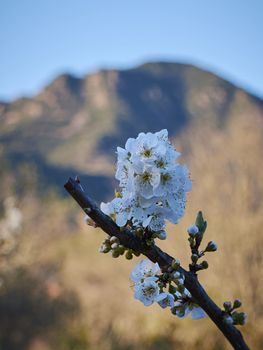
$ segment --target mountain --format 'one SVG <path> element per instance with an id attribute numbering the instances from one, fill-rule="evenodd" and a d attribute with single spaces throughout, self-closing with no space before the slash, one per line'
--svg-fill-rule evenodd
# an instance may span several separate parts
<path id="1" fill-rule="evenodd" d="M 50 188 L 61 190 L 63 183 L 68 176 L 78 173 L 90 187 L 92 195 L 99 199 L 109 197 L 112 190 L 116 146 L 124 144 L 128 137 L 136 136 L 140 131 L 157 131 L 163 128 L 167 128 L 171 137 L 175 138 L 177 144 L 184 153 L 185 158 L 194 157 L 196 146 L 192 140 L 197 139 L 198 144 L 206 142 L 204 153 L 208 152 L 219 135 L 225 135 L 235 132 L 237 138 L 249 136 L 247 134 L 262 130 L 263 120 L 263 101 L 210 72 L 185 64 L 157 62 L 144 64 L 130 70 L 104 70 L 79 78 L 66 74 L 60 75 L 38 94 L 31 98 L 22 98 L 10 103 L 0 103 L 0 142 L 1 176 L 8 179 L 2 180 L 2 193 L 6 193 L 11 183 L 16 192 L 22 193 L 36 184 L 40 193 Z M 222 144 L 219 152 L 228 153 L 227 144 Z M 234 135 L 231 134 L 226 142 L 232 142 Z"/>
<path id="2" fill-rule="evenodd" d="M 187 64 L 157 62 L 145 64 L 129 70 L 104 70 L 79 78 L 66 74 L 59 76 L 34 97 L 19 99 L 11 103 L 0 103 L 0 224 L 4 213 L 3 199 L 14 193 L 23 218 L 21 232 L 17 236 L 18 244 L 11 257 L 6 252 L 1 240 L 1 282 L 0 305 L 4 333 L 0 335 L 0 348 L 17 349 L 144 349 L 197 349 L 208 350 L 229 349 L 221 335 L 208 319 L 198 322 L 187 319 L 178 321 L 168 313 L 162 313 L 157 306 L 147 310 L 139 303 L 133 300 L 131 286 L 128 280 L 134 261 L 112 259 L 106 254 L 98 254 L 98 249 L 105 235 L 100 231 L 84 225 L 82 212 L 62 187 L 68 176 L 79 175 L 88 193 L 98 202 L 113 197 L 115 156 L 116 146 L 123 146 L 128 137 L 136 136 L 139 132 L 156 131 L 166 127 L 176 147 L 182 153 L 181 162 L 186 163 L 190 170 L 193 188 L 189 194 L 185 214 L 178 225 L 167 225 L 168 240 L 158 243 L 164 250 L 180 259 L 186 269 L 191 258 L 185 229 L 193 222 L 198 210 L 203 210 L 208 226 L 201 249 L 211 240 L 215 240 L 219 248 L 215 254 L 208 253 L 205 257 L 209 263 L 209 271 L 200 271 L 199 280 L 217 304 L 222 306 L 224 300 L 242 299 L 242 310 L 249 313 L 249 322 L 242 330 L 252 349 L 262 349 L 263 325 L 262 271 L 263 267 L 262 240 L 263 212 L 263 170 L 262 161 L 263 139 L 263 100 L 212 73 Z M 10 342 L 16 346 L 4 346 L 3 339 Z M 44 306 L 38 309 L 39 300 Z M 7 240 L 7 252 L 11 247 Z M 72 297 L 66 290 L 74 292 Z"/>

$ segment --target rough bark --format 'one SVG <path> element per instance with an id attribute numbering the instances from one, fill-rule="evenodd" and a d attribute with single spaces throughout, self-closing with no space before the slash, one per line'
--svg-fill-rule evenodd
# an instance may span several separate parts
<path id="1" fill-rule="evenodd" d="M 157 262 L 164 272 L 171 264 L 174 258 L 161 250 L 159 247 L 154 244 L 148 245 L 142 240 L 126 229 L 122 230 L 111 218 L 106 215 L 96 206 L 95 202 L 86 195 L 78 180 L 70 178 L 64 186 L 68 192 L 76 201 L 84 211 L 85 213 L 89 215 L 98 226 L 110 236 L 116 236 L 125 247 L 130 248 L 144 255 L 152 261 Z M 228 340 L 235 350 L 249 350 L 248 346 L 244 340 L 242 334 L 235 326 L 226 324 L 223 319 L 223 314 L 221 310 L 209 296 L 199 282 L 197 276 L 194 272 L 187 271 L 181 267 L 178 268 L 184 273 L 185 279 L 185 286 L 190 292 L 201 308 L 202 308 L 221 331 Z"/>

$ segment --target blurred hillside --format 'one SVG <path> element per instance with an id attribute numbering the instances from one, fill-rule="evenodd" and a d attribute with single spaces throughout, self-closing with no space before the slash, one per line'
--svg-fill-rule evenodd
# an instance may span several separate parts
<path id="1" fill-rule="evenodd" d="M 201 281 L 218 303 L 238 297 L 244 302 L 244 309 L 249 312 L 249 322 L 245 329 L 246 336 L 255 349 L 262 349 L 263 310 L 262 281 L 259 277 L 263 266 L 261 231 L 263 224 L 263 170 L 262 161 L 263 139 L 263 101 L 218 76 L 190 65 L 158 62 L 145 64 L 130 70 L 103 70 L 79 79 L 67 74 L 59 76 L 37 95 L 29 99 L 22 98 L 11 103 L 0 103 L 0 143 L 1 177 L 0 188 L 1 212 L 4 217 L 4 200 L 10 196 L 15 197 L 23 216 L 23 223 L 17 243 L 11 254 L 5 254 L 0 269 L 3 282 L 0 297 L 0 311 L 9 321 L 6 330 L 10 338 L 0 333 L 0 350 L 23 349 L 37 350 L 54 349 L 171 349 L 176 346 L 181 349 L 230 349 L 209 320 L 196 322 L 189 320 L 178 321 L 168 313 L 154 307 L 146 309 L 133 300 L 128 277 L 134 262 L 121 262 L 97 253 L 103 234 L 84 226 L 81 212 L 63 190 L 63 185 L 68 176 L 78 174 L 89 194 L 99 202 L 112 197 L 114 186 L 115 147 L 123 145 L 128 137 L 136 136 L 141 131 L 157 131 L 166 127 L 176 147 L 182 154 L 181 161 L 188 164 L 193 182 L 193 189 L 187 204 L 186 215 L 177 227 L 169 227 L 168 241 L 162 244 L 171 254 L 179 257 L 187 267 L 189 256 L 185 231 L 199 209 L 203 210 L 209 222 L 208 240 L 214 239 L 220 246 L 219 252 L 209 257 L 210 267 L 208 271 L 201 273 Z M 39 311 L 44 320 L 35 311 L 39 298 L 48 305 Z M 10 298 L 28 306 L 27 312 L 20 306 L 4 302 Z M 54 329 L 45 321 L 51 312 Z M 24 330 L 23 321 L 30 325 Z"/>

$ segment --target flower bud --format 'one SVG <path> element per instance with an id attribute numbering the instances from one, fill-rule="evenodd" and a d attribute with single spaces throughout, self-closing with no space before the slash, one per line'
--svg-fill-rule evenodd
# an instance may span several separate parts
<path id="1" fill-rule="evenodd" d="M 112 249 L 115 250 L 119 247 L 119 244 L 117 243 L 113 243 L 111 246 Z"/>
<path id="2" fill-rule="evenodd" d="M 197 254 L 192 254 L 191 259 L 194 264 L 198 261 L 199 257 Z"/>
<path id="3" fill-rule="evenodd" d="M 178 280 L 181 276 L 180 272 L 177 271 L 172 274 L 173 279 Z"/>
<path id="4" fill-rule="evenodd" d="M 178 308 L 177 309 L 177 313 L 176 313 L 178 317 L 184 317 L 185 315 L 186 310 L 186 306 L 183 305 Z"/>
<path id="5" fill-rule="evenodd" d="M 127 260 L 131 260 L 133 257 L 132 252 L 129 250 L 128 250 L 125 255 L 125 257 Z"/>
<path id="6" fill-rule="evenodd" d="M 202 268 L 203 269 L 207 269 L 209 266 L 207 261 L 202 261 L 204 262 L 200 262 L 202 263 L 200 264 Z"/>
<path id="7" fill-rule="evenodd" d="M 110 247 L 104 244 L 103 243 L 99 249 L 99 252 L 102 253 L 107 253 L 112 249 Z"/>
<path id="8" fill-rule="evenodd" d="M 161 240 L 165 240 L 167 237 L 167 235 L 165 231 L 163 230 L 159 232 L 158 231 L 157 237 Z"/>
<path id="9" fill-rule="evenodd" d="M 236 299 L 233 304 L 233 308 L 235 309 L 239 308 L 242 304 L 242 302 L 238 299 Z"/>
<path id="10" fill-rule="evenodd" d="M 120 243 L 118 238 L 115 236 L 110 237 L 110 240 L 109 240 L 111 244 L 115 243 L 119 244 Z"/>
<path id="11" fill-rule="evenodd" d="M 172 262 L 171 266 L 174 270 L 178 270 L 177 269 L 180 265 L 180 260 L 178 259 L 174 259 Z"/>
<path id="12" fill-rule="evenodd" d="M 185 284 L 184 283 L 184 280 L 186 279 L 182 278 L 178 278 L 180 279 L 176 280 L 178 286 L 181 285 Z"/>
<path id="13" fill-rule="evenodd" d="M 134 251 L 132 251 L 133 254 L 138 257 L 140 256 L 140 252 Z"/>
<path id="14" fill-rule="evenodd" d="M 118 248 L 119 254 L 122 255 L 123 255 L 125 251 L 125 247 L 123 245 L 119 245 Z"/>
<path id="15" fill-rule="evenodd" d="M 247 314 L 243 312 L 237 313 L 238 312 L 234 312 L 233 315 L 234 322 L 235 324 L 244 325 L 246 323 L 247 319 Z"/>
<path id="16" fill-rule="evenodd" d="M 217 248 L 217 244 L 213 241 L 210 241 L 207 245 L 206 249 L 204 250 L 207 252 L 212 252 L 216 251 L 218 247 Z"/>
<path id="17" fill-rule="evenodd" d="M 173 307 L 170 309 L 173 315 L 177 315 L 176 314 L 178 307 Z"/>
<path id="18" fill-rule="evenodd" d="M 199 229 L 198 229 L 197 225 L 193 224 L 194 225 L 189 226 L 187 230 L 188 234 L 191 236 L 195 236 L 199 233 Z"/>
<path id="19" fill-rule="evenodd" d="M 230 311 L 232 308 L 232 303 L 229 301 L 225 301 L 223 304 L 224 308 L 226 311 Z"/>
<path id="20" fill-rule="evenodd" d="M 175 294 L 177 290 L 174 286 L 170 284 L 168 289 L 169 291 L 169 293 L 174 294 Z"/>
<path id="21" fill-rule="evenodd" d="M 112 250 L 112 252 L 111 253 L 113 258 L 118 258 L 119 256 L 120 255 L 118 250 Z"/>
<path id="22" fill-rule="evenodd" d="M 110 246 L 110 239 L 109 238 L 105 238 L 102 243 L 103 244 Z"/>
<path id="23" fill-rule="evenodd" d="M 229 325 L 232 325 L 234 323 L 233 318 L 229 315 L 225 315 L 224 318 L 224 322 Z"/>

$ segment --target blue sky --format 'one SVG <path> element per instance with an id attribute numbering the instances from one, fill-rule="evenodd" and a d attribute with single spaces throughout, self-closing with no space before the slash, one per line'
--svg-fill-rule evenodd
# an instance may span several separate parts
<path id="1" fill-rule="evenodd" d="M 80 75 L 93 71 L 102 67 L 126 68 L 151 60 L 186 61 L 211 70 L 263 97 L 263 0 L 257 0 L 111 0 L 46 0 L 42 1 L 30 0 L 0 0 L 0 100 L 11 100 L 22 95 L 33 95 L 57 75 L 65 71 Z"/>

